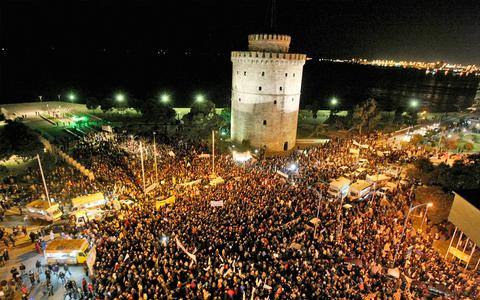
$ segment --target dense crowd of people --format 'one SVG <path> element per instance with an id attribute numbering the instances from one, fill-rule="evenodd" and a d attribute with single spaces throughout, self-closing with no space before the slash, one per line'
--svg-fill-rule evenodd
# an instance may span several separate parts
<path id="1" fill-rule="evenodd" d="M 103 191 L 110 197 L 133 199 L 135 204 L 119 212 L 117 218 L 89 222 L 78 235 L 87 238 L 96 248 L 97 255 L 92 280 L 94 297 L 100 299 L 335 299 L 413 299 L 444 292 L 453 297 L 480 298 L 480 277 L 455 263 L 444 260 L 432 246 L 433 240 L 429 234 L 417 231 L 410 221 L 404 229 L 405 212 L 414 199 L 411 183 L 400 181 L 401 165 L 425 154 L 424 150 L 416 148 L 391 149 L 382 135 L 364 136 L 359 142 L 349 139 L 334 139 L 319 147 L 294 152 L 287 156 L 254 160 L 238 164 L 227 154 L 216 155 L 215 174 L 225 179 L 222 185 L 208 184 L 212 178 L 212 164 L 209 158 L 200 154 L 210 152 L 206 143 L 157 134 L 155 148 L 150 134 L 139 135 L 95 133 L 87 136 L 75 146 L 72 155 L 96 174 L 95 183 L 69 173 L 68 168 L 62 166 L 51 172 L 49 182 L 58 182 L 51 194 L 64 202 L 74 195 Z M 326 183 L 343 175 L 354 181 L 367 174 L 390 173 L 397 188 L 382 196 L 374 191 L 366 201 L 351 201 L 328 195 Z M 144 194 L 141 157 L 144 161 L 146 185 L 158 184 L 151 192 Z M 175 195 L 175 203 L 158 207 L 158 201 Z M 287 173 L 288 178 L 279 175 L 276 171 Z M 156 166 L 153 156 L 156 148 Z"/>

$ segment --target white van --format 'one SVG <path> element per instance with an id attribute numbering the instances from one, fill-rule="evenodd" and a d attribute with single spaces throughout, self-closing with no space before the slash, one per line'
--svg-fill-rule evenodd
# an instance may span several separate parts
<path id="1" fill-rule="evenodd" d="M 341 178 L 336 179 L 331 182 L 329 186 L 328 193 L 334 197 L 344 196 L 348 195 L 350 185 L 351 181 L 348 179 L 344 177 L 339 177 Z"/>
<path id="2" fill-rule="evenodd" d="M 377 189 L 386 185 L 387 182 L 391 179 L 389 176 L 382 174 L 376 174 L 374 175 L 367 175 L 366 178 L 367 181 L 372 183 L 373 184 L 375 189 Z"/>
<path id="3" fill-rule="evenodd" d="M 74 198 L 71 200 L 72 206 L 72 211 L 84 209 L 94 209 L 99 207 L 105 205 L 107 201 L 106 200 L 103 194 L 104 193 L 98 192 L 100 193 L 97 193 L 81 196 Z"/>
<path id="4" fill-rule="evenodd" d="M 70 215 L 74 220 L 75 224 L 77 227 L 81 227 L 85 226 L 88 222 L 95 220 L 101 220 L 105 214 L 104 210 L 93 209 L 95 210 L 78 210 L 71 213 Z"/>
<path id="5" fill-rule="evenodd" d="M 43 220 L 49 222 L 53 222 L 61 219 L 63 213 L 59 210 L 59 205 L 55 203 L 53 204 L 49 204 L 48 201 L 42 200 L 36 200 L 31 202 L 26 205 L 27 215 L 33 219 L 38 219 Z"/>
<path id="6" fill-rule="evenodd" d="M 350 186 L 350 190 L 349 197 L 350 201 L 362 199 L 369 195 L 372 189 L 373 185 L 372 183 L 364 180 L 358 180 Z"/>

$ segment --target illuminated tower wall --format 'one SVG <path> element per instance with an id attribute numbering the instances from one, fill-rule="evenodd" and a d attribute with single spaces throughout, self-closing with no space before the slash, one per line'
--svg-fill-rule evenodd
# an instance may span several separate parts
<path id="1" fill-rule="evenodd" d="M 232 65 L 231 128 L 232 140 L 238 142 L 249 141 L 252 146 L 259 147 L 266 146 L 267 151 L 276 152 L 290 150 L 295 146 L 303 67 L 307 59 L 305 54 L 288 53 L 291 37 L 287 35 L 267 34 L 253 34 L 248 36 L 248 51 L 232 51 L 231 56 Z"/>

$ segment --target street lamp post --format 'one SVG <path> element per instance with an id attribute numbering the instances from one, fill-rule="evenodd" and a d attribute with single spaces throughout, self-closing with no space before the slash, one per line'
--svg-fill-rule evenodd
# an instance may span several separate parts
<path id="1" fill-rule="evenodd" d="M 413 207 L 411 203 L 409 209 L 405 218 L 402 230 L 402 233 L 399 242 L 401 243 L 404 237 L 408 220 L 411 213 L 411 212 L 420 207 L 425 206 L 426 206 L 428 210 L 428 207 L 432 207 L 434 205 L 430 202 L 428 203 L 424 203 L 414 206 Z M 398 245 L 397 243 L 396 251 L 394 257 L 394 266 L 396 261 L 398 253 Z M 426 218 L 426 216 L 423 217 Z M 422 224 L 423 226 L 423 221 Z"/>
<path id="2" fill-rule="evenodd" d="M 317 211 L 316 216 L 317 220 L 319 216 L 320 206 L 321 200 L 323 196 L 323 189 L 322 191 L 321 189 L 319 194 L 318 190 L 315 190 L 318 197 L 317 206 Z M 318 219 L 316 223 L 315 222 L 314 233 L 313 238 L 315 239 L 316 238 L 316 234 L 318 225 Z"/>
<path id="3" fill-rule="evenodd" d="M 420 226 L 420 229 L 422 229 L 423 225 L 426 220 L 427 216 L 428 208 L 433 206 L 433 205 L 430 201 L 425 207 L 425 211 L 424 215 L 422 219 L 422 222 Z"/>
<path id="4" fill-rule="evenodd" d="M 49 206 L 49 207 L 51 206 L 51 202 L 45 179 L 41 162 L 39 154 L 37 154 L 37 158 L 39 166 L 42 179 L 42 181 L 44 186 L 45 192 Z"/>
<path id="5" fill-rule="evenodd" d="M 215 137 L 214 130 L 212 130 L 212 176 L 215 176 Z"/>
<path id="6" fill-rule="evenodd" d="M 144 196 L 146 196 L 145 178 L 145 170 L 144 165 L 143 152 L 142 143 L 140 140 L 140 151 L 141 161 L 142 177 L 142 181 Z"/>
<path id="7" fill-rule="evenodd" d="M 158 183 L 158 176 L 157 157 L 156 146 L 156 142 L 155 135 L 156 137 L 156 132 L 153 132 L 153 152 L 154 162 L 155 178 L 157 185 Z"/>

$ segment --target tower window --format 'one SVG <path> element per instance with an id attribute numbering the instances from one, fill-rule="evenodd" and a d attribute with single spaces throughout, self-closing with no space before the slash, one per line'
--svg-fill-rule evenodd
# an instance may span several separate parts
<path id="1" fill-rule="evenodd" d="M 292 103 L 294 100 L 294 98 L 292 98 Z"/>
<path id="2" fill-rule="evenodd" d="M 274 104 L 277 104 L 277 100 L 274 100 Z"/>
<path id="3" fill-rule="evenodd" d="M 237 76 L 239 73 L 239 71 L 236 71 Z"/>
<path id="4" fill-rule="evenodd" d="M 293 77 L 295 77 L 295 73 L 293 73 Z"/>
<path id="5" fill-rule="evenodd" d="M 262 89 L 261 85 L 260 87 L 259 85 L 258 90 L 261 91 Z"/>
<path id="6" fill-rule="evenodd" d="M 262 71 L 261 76 L 265 76 L 265 72 L 263 72 Z"/>
<path id="7" fill-rule="evenodd" d="M 289 76 L 288 75 L 288 73 L 285 73 L 285 77 Z"/>
<path id="8" fill-rule="evenodd" d="M 263 125 L 267 125 L 267 121 L 265 120 L 263 120 Z"/>
<path id="9" fill-rule="evenodd" d="M 241 98 L 239 98 L 238 101 L 241 102 Z"/>
<path id="10" fill-rule="evenodd" d="M 283 89 L 283 87 L 281 85 L 279 89 L 280 89 L 281 92 Z"/>
<path id="11" fill-rule="evenodd" d="M 246 76 L 247 72 L 245 70 L 244 72 L 244 76 Z"/>

